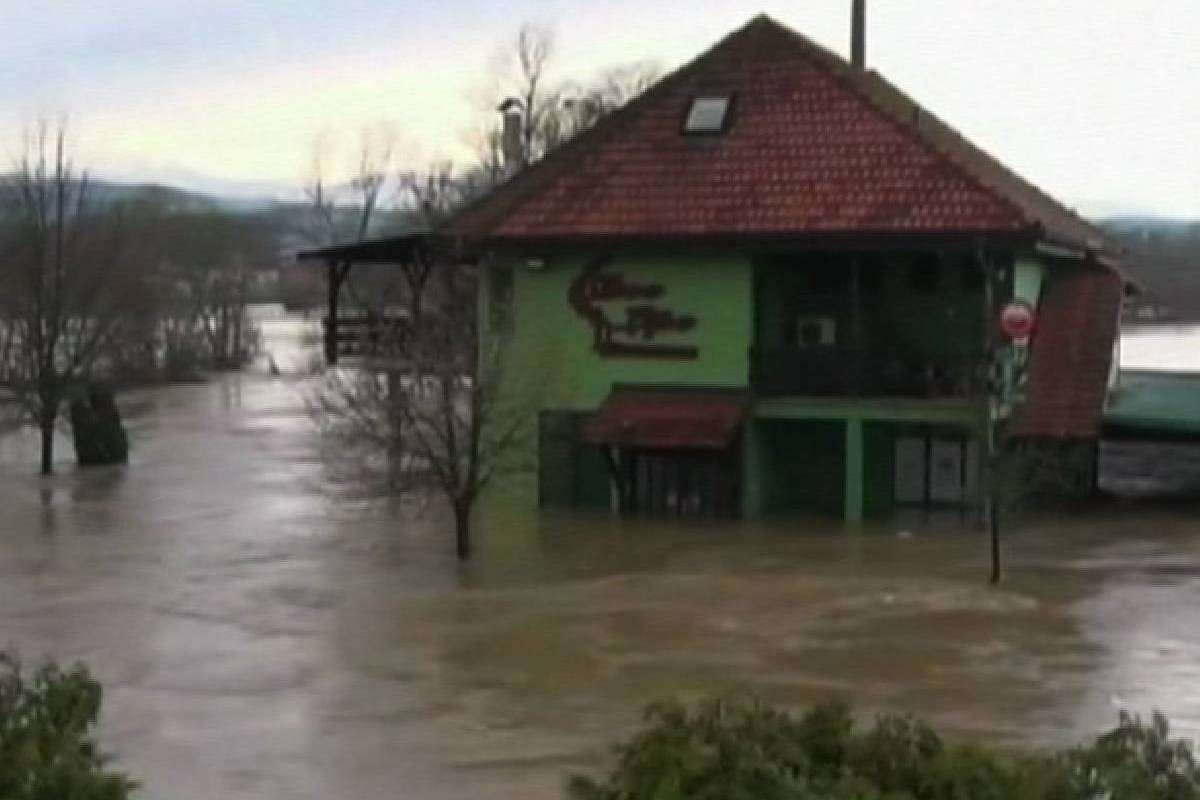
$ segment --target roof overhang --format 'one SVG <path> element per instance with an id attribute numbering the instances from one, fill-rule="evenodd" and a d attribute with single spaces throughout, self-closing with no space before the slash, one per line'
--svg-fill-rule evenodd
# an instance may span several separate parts
<path id="1" fill-rule="evenodd" d="M 644 251 L 668 250 L 673 251 L 750 250 L 756 253 L 783 252 L 797 250 L 925 249 L 930 248 L 1028 247 L 1036 241 L 1031 231 L 1010 230 L 918 231 L 848 231 L 830 230 L 807 232 L 700 234 L 664 231 L 637 235 L 606 233 L 559 235 L 552 234 L 531 236 L 491 235 L 474 240 L 476 251 L 513 252 L 545 251 L 551 252 L 575 249 L 628 249 Z"/>
<path id="2" fill-rule="evenodd" d="M 747 393 L 738 390 L 714 389 L 617 386 L 611 392 L 595 415 L 586 422 L 582 431 L 584 440 L 590 443 L 659 450 L 725 450 L 733 443 L 749 412 L 750 402 Z"/>
<path id="3" fill-rule="evenodd" d="M 469 258 L 469 253 L 461 239 L 443 234 L 424 231 L 380 238 L 304 251 L 297 253 L 296 260 L 364 264 L 402 264 L 433 257 Z"/>
<path id="4" fill-rule="evenodd" d="M 1118 275 L 1124 283 L 1124 290 L 1127 295 L 1142 293 L 1145 287 L 1127 273 L 1124 267 L 1123 252 L 1117 248 L 1106 246 L 1107 242 L 1094 242 L 1083 245 L 1068 244 L 1042 239 L 1035 246 L 1036 253 L 1051 259 L 1077 262 L 1082 265 L 1091 265 L 1106 269 Z"/>

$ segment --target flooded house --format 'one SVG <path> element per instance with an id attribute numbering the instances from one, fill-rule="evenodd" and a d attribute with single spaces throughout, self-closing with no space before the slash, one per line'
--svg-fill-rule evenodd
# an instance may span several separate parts
<path id="1" fill-rule="evenodd" d="M 542 505 L 609 509 L 626 513 L 745 517 L 781 511 L 836 515 L 850 524 L 905 508 L 977 508 L 989 429 L 997 423 L 1019 437 L 1093 460 L 1111 373 L 1125 282 L 1119 269 L 1119 250 L 1101 231 L 1002 165 L 866 66 L 862 15 L 857 15 L 850 62 L 764 15 L 755 18 L 615 112 L 460 212 L 439 233 L 466 245 L 480 258 L 482 338 L 502 342 L 508 374 L 536 392 L 538 496 Z M 1029 328 L 1014 344 L 1000 325 L 1004 308 L 1023 310 Z M 339 259 L 382 259 L 390 243 L 381 241 L 339 251 Z"/>

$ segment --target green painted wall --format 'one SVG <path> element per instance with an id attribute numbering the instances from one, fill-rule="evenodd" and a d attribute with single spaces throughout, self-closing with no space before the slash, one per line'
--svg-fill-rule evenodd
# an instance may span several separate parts
<path id="1" fill-rule="evenodd" d="M 538 455 L 537 466 L 539 503 L 545 507 L 568 507 L 574 504 L 576 476 L 575 464 L 576 424 L 573 414 L 544 411 L 538 415 Z"/>
<path id="2" fill-rule="evenodd" d="M 662 333 L 654 343 L 695 345 L 699 356 L 692 360 L 653 358 L 601 358 L 593 349 L 593 330 L 568 302 L 569 287 L 592 256 L 549 258 L 544 268 L 535 271 L 519 265 L 513 268 L 514 281 L 512 327 L 506 349 L 506 376 L 514 389 L 535 392 L 537 407 L 590 411 L 598 407 L 615 383 L 744 387 L 748 384 L 752 310 L 752 277 L 749 260 L 733 257 L 617 257 L 603 269 L 606 273 L 622 273 L 629 282 L 660 285 L 666 291 L 652 304 L 697 318 L 696 327 L 685 333 Z M 625 303 L 605 304 L 611 319 L 623 320 Z"/>
<path id="3" fill-rule="evenodd" d="M 764 487 L 760 506 L 754 512 L 794 511 L 840 517 L 844 512 L 846 423 L 832 420 L 757 420 L 754 424 L 759 450 L 762 454 L 757 477 Z M 863 512 L 867 519 L 888 514 L 893 507 L 894 440 L 899 427 L 889 423 L 868 421 L 863 424 Z"/>
<path id="4" fill-rule="evenodd" d="M 770 476 L 770 466 L 767 458 L 764 440 L 765 432 L 763 423 L 751 419 L 746 422 L 743 435 L 742 514 L 747 517 L 753 518 L 761 515 L 767 508 L 768 481 Z"/>
<path id="5" fill-rule="evenodd" d="M 482 352 L 502 342 L 505 398 L 536 417 L 541 410 L 592 412 L 601 404 L 615 383 L 741 387 L 748 386 L 752 325 L 752 275 L 749 260 L 736 257 L 617 257 L 604 266 L 604 274 L 621 273 L 629 283 L 662 286 L 663 294 L 649 303 L 677 314 L 695 316 L 696 324 L 689 332 L 661 333 L 653 343 L 696 346 L 696 359 L 602 357 L 593 350 L 594 331 L 569 303 L 569 287 L 596 254 L 547 259 L 541 269 L 531 270 L 523 259 L 497 260 L 484 270 L 479 292 L 481 319 L 489 322 L 483 333 Z M 599 447 L 582 447 L 571 464 L 563 463 L 562 476 L 548 479 L 543 468 L 544 493 L 558 503 L 572 495 L 574 504 L 600 508 L 610 507 L 609 479 L 603 453 Z M 492 307 L 497 295 L 492 284 L 498 272 L 508 271 L 512 277 L 511 308 L 502 314 Z M 622 301 L 603 304 L 613 321 L 623 321 L 627 305 L 648 301 Z M 532 435 L 526 451 L 531 461 L 539 448 L 539 435 Z M 507 320 L 506 331 L 489 327 L 497 319 Z"/>
<path id="6" fill-rule="evenodd" d="M 609 508 L 611 504 L 611 482 L 609 469 L 602 446 L 581 443 L 580 438 L 583 415 L 579 413 L 543 410 L 538 416 L 537 472 L 539 501 L 543 507 L 570 507 Z"/>
<path id="7" fill-rule="evenodd" d="M 1024 300 L 1036 309 L 1040 299 L 1045 273 L 1044 266 L 1031 256 L 1022 256 L 1017 258 L 1014 264 L 1013 283 L 1013 295 L 1014 299 Z"/>

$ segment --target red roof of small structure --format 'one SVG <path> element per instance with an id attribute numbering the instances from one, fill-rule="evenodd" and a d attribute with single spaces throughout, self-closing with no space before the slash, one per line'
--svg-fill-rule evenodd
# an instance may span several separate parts
<path id="1" fill-rule="evenodd" d="M 459 214 L 449 227 L 459 233 L 495 238 L 811 236 L 825 234 L 972 234 L 1019 235 L 1094 249 L 1109 247 L 1102 233 L 969 143 L 875 73 L 856 69 L 838 56 L 765 16 L 759 16 L 625 106 Z M 733 99 L 729 129 L 717 135 L 686 135 L 682 125 L 694 97 L 728 93 Z"/>
<path id="2" fill-rule="evenodd" d="M 1102 420 L 1124 287 L 1121 277 L 1112 272 L 1083 268 L 1051 272 L 1038 312 L 1038 325 L 1031 347 L 1027 399 L 1014 418 L 1013 433 L 1018 436 L 1072 439 L 1090 439 L 1098 435 Z"/>
<path id="3" fill-rule="evenodd" d="M 749 402 L 746 396 L 738 392 L 671 389 L 644 389 L 618 387 L 613 389 L 596 414 L 585 423 L 582 436 L 586 441 L 650 449 L 695 449 L 720 450 L 729 446 L 737 434 L 748 412 Z"/>

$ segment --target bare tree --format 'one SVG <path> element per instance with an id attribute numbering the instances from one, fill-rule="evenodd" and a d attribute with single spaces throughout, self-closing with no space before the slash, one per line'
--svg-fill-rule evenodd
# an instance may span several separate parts
<path id="1" fill-rule="evenodd" d="M 521 381 L 506 379 L 499 337 L 488 337 L 488 349 L 480 351 L 474 295 L 477 279 L 474 268 L 445 261 L 439 254 L 413 249 L 406 263 L 397 265 L 404 284 L 409 324 L 392 329 L 370 357 L 354 367 L 326 372 L 324 387 L 312 398 L 312 412 L 344 461 L 381 479 L 388 491 L 410 497 L 440 492 L 454 513 L 457 555 L 465 560 L 471 553 L 471 513 L 479 496 L 498 474 L 531 469 L 528 457 L 535 405 L 527 395 L 539 384 L 525 375 Z M 399 210 L 412 226 L 434 229 L 464 202 L 492 187 L 502 176 L 501 127 L 493 112 L 501 99 L 512 98 L 523 114 L 520 136 L 524 164 L 530 163 L 589 127 L 648 87 L 658 75 L 654 67 L 641 63 L 608 71 L 593 85 L 555 83 L 549 74 L 554 40 L 547 30 L 528 25 L 521 29 L 507 58 L 509 79 L 489 101 L 489 120 L 481 132 L 478 164 L 459 173 L 447 162 L 399 175 Z M 320 193 L 309 189 L 315 208 L 322 208 Z M 374 205 L 360 200 L 353 206 L 367 209 Z M 323 218 L 335 217 L 328 206 Z"/>
<path id="2" fill-rule="evenodd" d="M 365 130 L 360 135 L 354 166 L 348 179 L 340 182 L 331 179 L 328 170 L 329 155 L 324 141 L 314 143 L 311 171 L 305 189 L 310 216 L 301 233 L 314 247 L 360 241 L 366 238 L 377 221 L 393 166 L 395 140 L 391 133 Z"/>
<path id="3" fill-rule="evenodd" d="M 373 471 L 392 494 L 421 498 L 430 493 L 442 495 L 454 517 L 456 555 L 466 561 L 472 553 L 471 516 L 478 498 L 497 476 L 530 468 L 524 457 L 532 427 L 532 404 L 505 380 L 501 349 L 481 351 L 477 347 L 475 315 L 461 304 L 448 302 L 429 309 L 422 325 L 391 341 L 374 362 L 327 374 L 325 385 L 312 399 L 311 410 L 344 459 Z M 468 269 L 439 262 L 436 274 L 440 281 L 474 281 Z M 438 297 L 454 297 L 462 293 L 449 286 L 440 289 Z"/>
<path id="4" fill-rule="evenodd" d="M 635 62 L 610 69 L 601 74 L 597 80 L 587 85 L 571 84 L 561 90 L 553 133 L 555 146 L 586 130 L 645 91 L 657 81 L 660 76 L 659 68 L 651 62 Z M 551 139 L 551 132 L 547 132 L 546 138 Z"/>
<path id="5" fill-rule="evenodd" d="M 148 299 L 144 313 L 122 329 L 121 357 L 135 375 L 140 371 L 164 372 L 168 379 L 191 379 L 207 369 L 239 369 L 253 354 L 259 333 L 246 310 L 261 269 L 273 263 L 276 229 L 266 215 L 234 215 L 213 207 L 175 207 L 138 194 L 120 204 L 126 227 L 125 259 L 147 278 Z M 149 354 L 139 352 L 149 344 Z"/>
<path id="6" fill-rule="evenodd" d="M 411 220 L 412 226 L 432 231 L 451 216 L 469 196 L 469 184 L 456 171 L 452 161 L 433 162 L 424 172 L 410 171 L 401 173 L 398 180 L 401 206 Z M 436 260 L 436 255 L 416 250 L 411 258 L 397 265 L 404 280 L 411 325 L 420 326 L 426 293 Z"/>
<path id="7" fill-rule="evenodd" d="M 552 73 L 555 47 L 553 33 L 547 28 L 526 23 L 519 30 L 510 50 L 506 52 L 498 68 L 505 77 L 485 99 L 491 111 L 503 103 L 514 103 L 521 115 L 520 141 L 523 166 L 535 162 L 641 93 L 656 81 L 660 74 L 658 68 L 650 62 L 637 62 L 607 70 L 594 80 L 589 82 L 556 80 Z M 488 187 L 498 182 L 503 174 L 502 126 L 493 114 L 478 136 L 476 148 L 479 165 L 475 182 L 487 179 Z"/>
<path id="8" fill-rule="evenodd" d="M 0 180 L 0 321 L 4 345 L 0 367 L 0 383 L 6 400 L 41 431 L 41 474 L 53 474 L 54 429 L 69 395 L 92 376 L 116 330 L 130 316 L 125 312 L 131 299 L 138 297 L 137 276 L 123 270 L 120 257 L 121 221 L 117 213 L 90 207 L 87 175 L 76 174 L 68 153 L 65 122 L 53 127 L 43 120 L 28 132 L 12 172 Z"/>
<path id="9" fill-rule="evenodd" d="M 544 139 L 546 123 L 555 117 L 559 99 L 557 91 L 549 88 L 548 68 L 554 51 L 554 38 L 550 29 L 525 23 L 518 32 L 514 54 L 518 69 L 517 99 L 523 111 L 521 137 L 522 150 L 526 164 L 543 156 L 548 143 Z"/>
<path id="10" fill-rule="evenodd" d="M 170 227 L 179 231 L 179 235 L 171 239 L 171 251 L 165 254 L 163 273 L 173 279 L 177 307 L 190 329 L 195 330 L 203 339 L 210 366 L 215 369 L 237 369 L 252 356 L 255 333 L 246 313 L 250 283 L 254 269 L 268 259 L 267 242 L 248 220 L 241 220 L 219 212 L 179 215 Z"/>
<path id="11" fill-rule="evenodd" d="M 309 210 L 308 219 L 301 233 L 314 247 L 359 242 L 379 232 L 382 222 L 393 221 L 395 209 L 387 203 L 392 196 L 395 137 L 387 130 L 375 131 L 363 130 L 349 178 L 341 182 L 331 181 L 326 171 L 328 159 L 326 149 L 320 141 L 315 145 L 312 171 L 306 190 Z M 402 278 L 395 269 L 362 267 L 352 272 L 348 262 L 331 263 L 327 282 L 330 289 L 330 313 L 340 317 L 340 301 L 343 294 L 351 307 L 370 316 L 386 317 L 389 308 L 401 302 L 404 291 Z M 327 348 L 335 347 L 336 327 L 332 325 L 326 330 Z"/>

